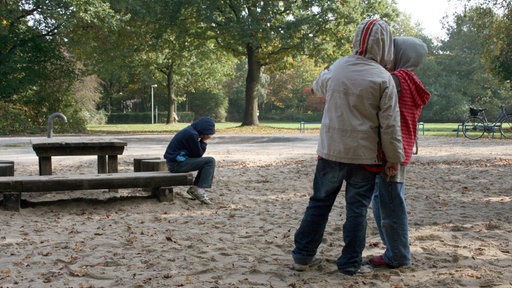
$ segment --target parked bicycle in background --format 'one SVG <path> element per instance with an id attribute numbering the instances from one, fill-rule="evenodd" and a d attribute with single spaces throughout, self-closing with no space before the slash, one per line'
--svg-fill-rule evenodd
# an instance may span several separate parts
<path id="1" fill-rule="evenodd" d="M 489 122 L 485 113 L 486 108 L 476 108 L 470 107 L 470 115 L 464 122 L 462 128 L 463 133 L 466 138 L 473 140 L 480 138 L 486 133 L 494 135 L 494 134 L 499 132 L 501 137 L 512 138 L 512 111 L 508 111 L 508 115 L 504 106 L 501 106 L 500 109 L 501 110 L 499 114 L 493 122 Z"/>

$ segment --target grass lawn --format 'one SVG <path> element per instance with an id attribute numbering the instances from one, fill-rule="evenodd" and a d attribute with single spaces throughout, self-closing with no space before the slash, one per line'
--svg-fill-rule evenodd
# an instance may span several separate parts
<path id="1" fill-rule="evenodd" d="M 219 134 L 294 134 L 299 133 L 299 123 L 285 122 L 261 122 L 259 126 L 241 126 L 241 123 L 235 122 L 216 122 L 216 132 Z M 163 134 L 174 133 L 189 125 L 191 123 L 174 123 L 172 124 L 116 124 L 94 125 L 89 125 L 87 128 L 90 133 L 94 133 L 107 134 L 111 133 L 116 134 L 144 133 L 158 134 L 163 132 Z M 319 130 L 319 124 L 316 128 L 317 133 Z"/>
<path id="2" fill-rule="evenodd" d="M 137 134 L 145 133 L 152 134 L 174 134 L 191 123 L 176 123 L 174 124 L 120 124 L 90 125 L 87 127 L 89 132 L 95 134 Z M 238 122 L 222 122 L 216 123 L 216 129 L 218 134 L 300 134 L 299 130 L 300 126 L 299 122 L 268 122 L 262 121 L 259 126 L 243 126 Z M 425 136 L 455 136 L 455 132 L 459 123 L 424 123 Z M 304 133 L 311 134 L 319 134 L 320 124 L 306 124 Z M 422 127 L 420 127 L 419 135 L 422 136 Z"/>

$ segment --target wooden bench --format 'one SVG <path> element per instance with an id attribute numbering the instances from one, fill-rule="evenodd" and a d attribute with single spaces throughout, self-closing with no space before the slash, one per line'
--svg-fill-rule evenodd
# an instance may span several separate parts
<path id="1" fill-rule="evenodd" d="M 144 158 L 134 158 L 133 161 L 133 171 L 136 172 L 161 171 L 168 171 L 167 165 L 166 164 L 166 160 L 159 157 L 146 157 Z"/>
<path id="2" fill-rule="evenodd" d="M 174 200 L 173 186 L 185 186 L 193 184 L 193 173 L 172 173 L 165 171 L 156 171 L 154 172 L 140 172 L 100 174 L 64 175 L 21 176 L 14 176 L 0 177 L 0 192 L 3 192 L 3 209 L 9 211 L 20 211 L 21 192 L 40 192 L 59 191 L 82 190 L 135 188 L 147 188 L 151 191 L 152 195 L 156 196 L 160 202 L 170 202 Z"/>
<path id="3" fill-rule="evenodd" d="M 0 177 L 9 176 L 14 176 L 14 162 L 12 161 L 0 160 Z"/>

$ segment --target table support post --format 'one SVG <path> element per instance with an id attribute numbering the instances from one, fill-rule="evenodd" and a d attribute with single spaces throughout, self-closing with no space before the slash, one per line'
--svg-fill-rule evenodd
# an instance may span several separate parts
<path id="1" fill-rule="evenodd" d="M 40 156 L 39 159 L 39 175 L 52 175 L 52 163 L 51 156 Z"/>
<path id="2" fill-rule="evenodd" d="M 107 170 L 108 168 L 108 173 L 117 173 L 118 171 L 118 156 L 116 155 L 108 155 L 108 165 Z"/>
<path id="3" fill-rule="evenodd" d="M 101 156 L 102 159 L 100 161 L 100 155 L 98 155 L 98 173 L 116 173 L 118 172 L 118 156 L 116 155 Z M 120 190 L 118 189 L 109 189 L 109 192 L 117 192 Z M 104 172 L 100 172 L 100 162 L 103 164 L 101 164 L 102 170 Z"/>
<path id="4" fill-rule="evenodd" d="M 98 174 L 103 174 L 107 173 L 107 156 L 103 155 L 98 155 L 97 158 L 97 162 Z"/>

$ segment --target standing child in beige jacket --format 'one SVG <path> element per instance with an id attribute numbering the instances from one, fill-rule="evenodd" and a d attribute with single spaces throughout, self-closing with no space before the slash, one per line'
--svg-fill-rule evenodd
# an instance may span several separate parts
<path id="1" fill-rule="evenodd" d="M 344 244 L 341 255 L 336 261 L 338 270 L 344 274 L 351 275 L 366 271 L 362 267 L 362 253 L 365 246 L 368 207 L 373 193 L 376 173 L 370 169 L 380 164 L 377 154 L 380 134 L 383 149 L 389 160 L 385 171 L 394 176 L 398 167 L 398 163 L 404 160 L 399 123 L 399 114 L 395 84 L 387 69 L 391 69 L 393 57 L 393 47 L 391 31 L 388 25 L 382 20 L 372 19 L 361 23 L 356 32 L 353 43 L 353 54 L 339 59 L 330 67 L 322 72 L 313 85 L 313 92 L 326 98 L 317 151 L 318 159 L 313 186 L 313 194 L 310 199 L 301 223 L 295 234 L 295 247 L 292 252 L 294 270 L 302 271 L 319 264 L 321 260 L 316 257 L 318 247 L 321 243 L 330 212 L 344 182 L 346 182 L 345 200 L 346 204 L 346 215 L 343 227 L 343 236 Z"/>

